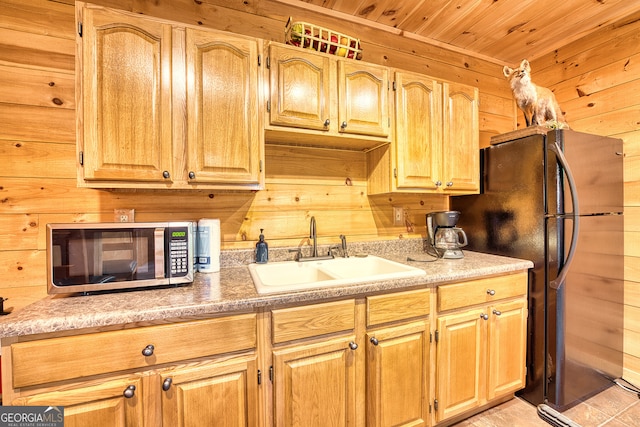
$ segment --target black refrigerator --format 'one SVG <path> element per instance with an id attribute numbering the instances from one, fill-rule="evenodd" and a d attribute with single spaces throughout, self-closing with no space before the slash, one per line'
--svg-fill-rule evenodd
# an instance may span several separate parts
<path id="1" fill-rule="evenodd" d="M 481 194 L 451 197 L 450 208 L 461 212 L 458 224 L 467 234 L 469 244 L 465 249 L 531 260 L 534 264 L 529 275 L 529 300 L 526 386 L 518 395 L 535 405 L 545 403 L 561 412 L 613 384 L 612 380 L 622 377 L 623 363 L 624 248 L 623 233 L 623 140 L 566 130 L 550 130 L 540 127 L 531 127 L 524 130 L 510 133 L 514 137 L 481 150 Z"/>

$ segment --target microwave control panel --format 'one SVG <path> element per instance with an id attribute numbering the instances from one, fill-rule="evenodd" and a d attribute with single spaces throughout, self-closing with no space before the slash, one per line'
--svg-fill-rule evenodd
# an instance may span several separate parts
<path id="1" fill-rule="evenodd" d="M 170 277 L 186 276 L 189 272 L 188 263 L 188 257 L 189 245 L 188 238 L 189 234 L 187 227 L 173 227 L 168 229 L 169 263 Z"/>

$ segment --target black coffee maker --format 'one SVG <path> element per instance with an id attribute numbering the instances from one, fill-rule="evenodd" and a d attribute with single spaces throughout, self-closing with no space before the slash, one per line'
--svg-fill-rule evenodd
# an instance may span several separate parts
<path id="1" fill-rule="evenodd" d="M 460 248 L 466 246 L 468 242 L 467 237 L 463 230 L 456 226 L 460 215 L 460 211 L 440 211 L 428 213 L 426 217 L 426 222 L 430 246 L 431 245 L 439 258 L 454 259 L 464 258 L 464 254 Z"/>

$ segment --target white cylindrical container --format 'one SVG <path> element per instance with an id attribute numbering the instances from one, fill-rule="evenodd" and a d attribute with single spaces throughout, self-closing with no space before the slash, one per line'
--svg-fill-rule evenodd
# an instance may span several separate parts
<path id="1" fill-rule="evenodd" d="M 220 219 L 201 219 L 198 221 L 197 242 L 197 249 L 196 253 L 198 261 L 198 272 L 210 273 L 220 271 L 220 248 L 221 242 Z"/>

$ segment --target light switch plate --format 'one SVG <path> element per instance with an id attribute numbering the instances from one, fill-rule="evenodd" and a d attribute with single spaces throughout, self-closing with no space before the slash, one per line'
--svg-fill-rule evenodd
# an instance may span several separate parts
<path id="1" fill-rule="evenodd" d="M 404 225 L 404 209 L 401 207 L 393 207 L 393 222 L 395 226 L 400 226 Z"/>

